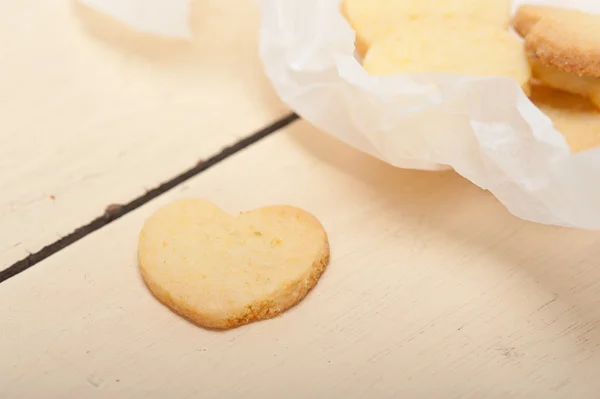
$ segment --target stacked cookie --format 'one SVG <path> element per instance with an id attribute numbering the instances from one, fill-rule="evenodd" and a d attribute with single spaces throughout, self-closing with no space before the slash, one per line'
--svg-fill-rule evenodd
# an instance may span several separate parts
<path id="1" fill-rule="evenodd" d="M 514 17 L 513 24 L 515 29 L 525 40 L 525 47 L 536 83 L 532 84 L 532 101 L 552 119 L 557 129 L 563 133 L 574 152 L 600 146 L 600 16 L 573 10 L 547 6 L 522 6 Z"/>
<path id="2" fill-rule="evenodd" d="M 546 6 L 524 6 L 519 9 L 514 19 L 514 26 L 516 31 L 525 38 L 525 47 L 532 66 L 534 76 L 549 86 L 563 91 L 588 97 L 600 109 L 600 50 L 600 16 L 587 14 L 579 11 Z"/>
<path id="3" fill-rule="evenodd" d="M 514 78 L 537 106 L 548 115 L 563 134 L 574 152 L 600 146 L 600 38 L 600 16 L 588 14 L 578 11 L 545 6 L 522 6 L 512 20 L 513 28 L 524 38 L 525 44 L 511 32 L 510 0 L 343 0 L 342 12 L 356 32 L 356 49 L 363 58 L 363 66 L 370 74 L 378 76 L 393 74 L 429 72 L 445 72 L 481 76 L 500 76 Z"/>

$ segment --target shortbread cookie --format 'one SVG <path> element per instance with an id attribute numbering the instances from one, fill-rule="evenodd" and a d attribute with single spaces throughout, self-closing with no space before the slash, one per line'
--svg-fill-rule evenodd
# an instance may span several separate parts
<path id="1" fill-rule="evenodd" d="M 139 238 L 138 258 L 142 276 L 150 290 L 158 299 L 175 312 L 205 328 L 226 329 L 276 316 L 301 301 L 318 281 L 329 260 L 329 247 L 327 235 L 323 227 L 315 217 L 303 210 L 288 206 L 265 207 L 236 216 L 229 215 L 210 202 L 196 199 L 176 201 L 159 210 L 146 221 Z"/>
<path id="2" fill-rule="evenodd" d="M 531 99 L 547 116 L 551 118 L 557 130 L 563 134 L 572 151 L 577 152 L 597 147 L 600 147 L 600 112 L 584 97 L 560 91 L 547 87 L 539 85 L 532 85 L 532 90 Z"/>
<path id="3" fill-rule="evenodd" d="M 452 19 L 467 19 L 499 28 L 508 28 L 510 21 L 510 0 L 343 0 L 342 11 L 357 34 L 356 47 L 360 55 L 364 56 L 371 45 L 394 31 L 408 21 L 429 17 Z"/>
<path id="4" fill-rule="evenodd" d="M 531 28 L 525 39 L 526 50 L 529 57 L 545 66 L 556 68 L 562 71 L 582 76 L 600 77 L 600 15 L 578 13 L 575 15 L 569 14 L 558 17 L 549 17 L 543 18 Z"/>
<path id="5" fill-rule="evenodd" d="M 584 13 L 576 10 L 550 6 L 534 5 L 522 5 L 517 11 L 513 19 L 512 24 L 515 29 L 521 36 L 526 37 L 534 25 L 544 18 L 557 18 L 566 17 L 573 18 Z"/>
<path id="6" fill-rule="evenodd" d="M 526 87 L 530 78 L 530 68 L 522 44 L 519 39 L 507 31 L 500 28 L 484 26 L 468 21 L 455 21 L 425 19 L 406 23 L 398 27 L 394 34 L 374 44 L 367 54 L 363 64 L 365 69 L 372 75 L 382 75 L 410 73 L 444 72 L 471 75 L 513 77 L 522 87 Z"/>
<path id="7" fill-rule="evenodd" d="M 530 60 L 532 71 L 534 77 L 542 82 L 546 85 L 556 89 L 565 91 L 573 94 L 577 94 L 589 98 L 596 107 L 600 109 L 600 78 L 581 76 L 564 72 L 552 67 L 547 67 L 536 61 Z"/>

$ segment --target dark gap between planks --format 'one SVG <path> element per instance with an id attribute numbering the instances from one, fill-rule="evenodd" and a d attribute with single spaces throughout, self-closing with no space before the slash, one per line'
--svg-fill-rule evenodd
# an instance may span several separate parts
<path id="1" fill-rule="evenodd" d="M 224 149 L 219 153 L 205 161 L 199 163 L 195 166 L 152 189 L 142 195 L 123 205 L 114 207 L 85 225 L 78 228 L 71 233 L 33 253 L 0 272 L 0 283 L 4 282 L 67 247 L 147 203 L 153 199 L 163 194 L 222 161 L 292 123 L 300 118 L 295 114 L 290 114 L 257 132 Z"/>

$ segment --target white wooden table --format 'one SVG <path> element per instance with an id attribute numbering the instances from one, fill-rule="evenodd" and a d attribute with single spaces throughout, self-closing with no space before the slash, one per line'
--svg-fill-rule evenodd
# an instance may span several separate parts
<path id="1" fill-rule="evenodd" d="M 600 234 L 541 226 L 514 219 L 493 197 L 451 173 L 425 173 L 395 169 L 337 142 L 300 120 L 287 125 L 289 111 L 277 100 L 264 76 L 256 54 L 257 10 L 246 0 L 204 0 L 204 15 L 197 14 L 194 45 L 143 38 L 67 2 L 22 0 L 0 4 L 0 30 L 4 56 L 0 70 L 0 270 L 5 270 L 0 287 L 0 398 L 362 398 L 369 394 L 376 398 L 600 398 Z M 140 279 L 135 258 L 137 235 L 145 218 L 162 205 L 180 197 L 203 197 L 233 212 L 281 202 L 306 208 L 320 218 L 330 234 L 333 259 L 319 284 L 300 305 L 280 317 L 227 332 L 203 331 L 171 313 L 153 299 Z M 220 150 L 273 125 L 282 129 L 233 155 Z M 111 203 L 125 204 L 116 220 L 98 218 Z M 199 167 L 178 178 L 199 161 L 213 158 L 210 168 Z M 18 23 L 26 15 L 31 23 Z"/>
<path id="2" fill-rule="evenodd" d="M 103 214 L 110 204 L 125 204 L 250 135 L 288 114 L 289 110 L 281 104 L 265 78 L 257 51 L 258 11 L 252 2 L 241 0 L 202 0 L 202 10 L 194 10 L 194 40 L 192 44 L 146 37 L 133 33 L 102 16 L 64 0 L 22 0 L 0 4 L 0 43 L 2 50 L 0 79 L 0 219 L 0 270 L 66 235 Z"/>

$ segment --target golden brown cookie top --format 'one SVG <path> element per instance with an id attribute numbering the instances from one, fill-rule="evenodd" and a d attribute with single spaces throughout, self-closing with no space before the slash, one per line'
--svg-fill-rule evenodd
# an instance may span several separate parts
<path id="1" fill-rule="evenodd" d="M 587 76 L 600 77 L 600 15 L 580 13 L 567 13 L 562 15 L 542 18 L 538 23 L 533 26 L 526 37 L 526 49 L 528 56 L 544 65 L 556 68 L 562 71 L 571 73 L 581 76 Z"/>
<path id="2" fill-rule="evenodd" d="M 519 34 L 524 37 L 530 32 L 534 25 L 538 23 L 541 19 L 549 17 L 559 18 L 562 16 L 568 15 L 575 16 L 583 13 L 579 11 L 559 7 L 536 5 L 524 5 L 519 7 L 512 21 L 512 25 Z"/>
<path id="3" fill-rule="evenodd" d="M 143 279 L 156 297 L 174 311 L 201 326 L 211 328 L 230 328 L 276 316 L 300 301 L 316 283 L 329 259 L 329 246 L 326 232 L 318 220 L 306 211 L 291 206 L 271 206 L 243 213 L 238 216 L 229 215 L 210 202 L 198 199 L 187 199 L 177 201 L 159 210 L 147 220 L 140 234 L 138 252 L 139 264 Z"/>

